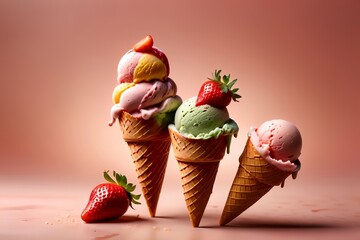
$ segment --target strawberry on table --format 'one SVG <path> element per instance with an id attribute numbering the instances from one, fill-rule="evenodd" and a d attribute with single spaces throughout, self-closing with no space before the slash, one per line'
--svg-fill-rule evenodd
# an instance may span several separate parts
<path id="1" fill-rule="evenodd" d="M 233 85 L 236 83 L 237 79 L 230 81 L 230 75 L 224 75 L 221 79 L 221 70 L 216 70 L 213 74 L 212 78 L 208 78 L 207 82 L 204 82 L 200 89 L 196 102 L 196 106 L 207 104 L 219 108 L 224 108 L 230 104 L 231 100 L 238 101 L 237 99 L 241 97 L 240 95 L 236 93 L 239 89 L 238 88 L 232 89 Z"/>
<path id="2" fill-rule="evenodd" d="M 136 186 L 131 183 L 127 183 L 127 179 L 126 176 L 119 174 L 114 171 L 113 174 L 115 180 L 109 176 L 108 171 L 104 171 L 104 177 L 108 182 L 97 185 L 92 191 L 90 195 L 89 201 L 87 205 L 83 211 L 81 215 L 82 220 L 88 223 L 104 221 L 115 219 L 120 217 L 127 211 L 129 206 L 132 207 L 132 203 L 135 204 L 141 204 L 137 201 L 140 197 L 140 194 L 136 195 L 132 194 L 136 187 Z"/>

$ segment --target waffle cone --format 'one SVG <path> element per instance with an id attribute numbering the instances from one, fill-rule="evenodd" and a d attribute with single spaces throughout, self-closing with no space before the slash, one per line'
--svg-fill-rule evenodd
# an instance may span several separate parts
<path id="1" fill-rule="evenodd" d="M 243 152 L 239 160 L 240 162 L 239 167 L 230 190 L 220 221 L 220 225 L 225 225 L 231 221 L 251 206 L 269 191 L 270 191 L 273 186 L 280 185 L 291 173 L 279 169 L 270 164 L 263 158 L 260 155 L 254 147 L 249 138 Z"/>
<path id="2" fill-rule="evenodd" d="M 158 202 L 162 186 L 166 168 L 171 141 L 168 132 L 166 128 L 161 128 L 157 122 L 153 119 L 148 120 L 138 119 L 123 111 L 119 119 L 120 126 L 124 140 L 126 141 L 130 149 L 131 156 L 136 170 L 138 180 L 148 207 L 149 213 L 151 217 L 155 217 Z"/>
<path id="3" fill-rule="evenodd" d="M 169 128 L 171 141 L 172 143 L 174 155 L 178 162 L 182 184 L 183 192 L 188 211 L 189 217 L 193 226 L 194 227 L 198 227 L 202 218 L 204 212 L 211 194 L 217 173 L 220 160 L 224 157 L 227 141 L 225 136 L 220 136 L 216 139 L 213 138 L 205 140 L 197 139 L 190 139 L 185 137 L 173 129 Z"/>

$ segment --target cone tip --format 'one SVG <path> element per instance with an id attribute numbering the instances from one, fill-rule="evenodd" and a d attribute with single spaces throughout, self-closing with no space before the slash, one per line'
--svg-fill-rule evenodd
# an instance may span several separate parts
<path id="1" fill-rule="evenodd" d="M 154 218 L 156 214 L 156 208 L 154 209 L 150 207 L 148 207 L 149 213 L 151 218 Z"/>
<path id="2" fill-rule="evenodd" d="M 226 225 L 229 221 L 225 221 L 225 219 L 221 218 L 219 222 L 219 225 L 222 226 Z"/>
<path id="3" fill-rule="evenodd" d="M 233 220 L 239 215 L 241 214 L 233 215 L 226 214 L 226 212 L 224 211 L 221 216 L 221 217 L 219 221 L 219 225 L 222 226 L 223 226 L 227 224 Z"/>
<path id="4" fill-rule="evenodd" d="M 196 222 L 196 223 L 192 221 L 192 225 L 194 228 L 197 227 L 195 228 L 199 227 L 199 222 Z"/>
<path id="5" fill-rule="evenodd" d="M 202 217 L 202 214 L 201 217 L 197 216 L 193 214 L 189 213 L 190 220 L 192 224 L 193 227 L 196 228 L 194 227 L 199 227 L 200 222 Z"/>

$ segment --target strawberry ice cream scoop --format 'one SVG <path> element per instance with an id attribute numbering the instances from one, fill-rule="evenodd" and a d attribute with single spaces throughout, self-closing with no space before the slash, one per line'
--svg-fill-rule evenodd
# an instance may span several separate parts
<path id="1" fill-rule="evenodd" d="M 256 129 L 251 129 L 249 134 L 252 142 L 254 146 L 263 157 L 271 163 L 281 169 L 287 171 L 296 171 L 298 168 L 297 164 L 293 164 L 299 157 L 301 153 L 302 144 L 302 140 L 301 135 L 299 131 L 296 126 L 286 120 L 276 119 L 274 120 L 266 121 Z"/>
<path id="2" fill-rule="evenodd" d="M 176 95 L 177 88 L 175 83 L 172 79 L 168 78 L 166 82 L 160 81 L 143 82 L 133 85 L 124 91 L 119 98 L 119 102 L 113 106 L 111 110 L 112 120 L 109 124 L 112 125 L 119 116 L 120 116 L 121 112 L 125 111 L 129 113 L 133 116 L 138 118 L 142 118 L 147 120 L 155 114 L 160 113 L 175 111 L 182 101 L 180 97 Z"/>
<path id="3" fill-rule="evenodd" d="M 291 123 L 287 121 L 278 119 L 265 122 L 257 129 L 257 133 L 259 137 L 260 144 L 269 144 L 270 156 L 278 160 L 287 161 L 292 161 L 297 160 L 301 153 L 302 143 L 302 139 L 299 130 Z"/>

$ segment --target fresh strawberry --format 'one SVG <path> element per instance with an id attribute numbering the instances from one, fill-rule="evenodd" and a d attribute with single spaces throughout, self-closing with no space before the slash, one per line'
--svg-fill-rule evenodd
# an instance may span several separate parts
<path id="1" fill-rule="evenodd" d="M 145 38 L 141 40 L 133 47 L 134 51 L 139 52 L 147 52 L 151 50 L 153 46 L 153 39 L 151 35 L 149 35 L 145 37 Z"/>
<path id="2" fill-rule="evenodd" d="M 135 190 L 136 186 L 130 183 L 127 183 L 127 178 L 123 175 L 118 174 L 114 170 L 113 175 L 115 180 L 109 176 L 108 171 L 104 171 L 104 178 L 109 182 L 107 183 L 99 184 L 93 189 L 90 195 L 89 201 L 87 205 L 83 211 L 81 215 L 82 220 L 88 223 L 104 221 L 108 220 L 115 219 L 121 216 L 127 211 L 129 206 L 132 207 L 132 203 L 136 204 L 140 204 L 137 200 L 139 201 L 140 195 L 135 195 L 131 193 Z"/>
<path id="3" fill-rule="evenodd" d="M 224 75 L 221 79 L 221 70 L 215 70 L 215 73 L 213 73 L 213 77 L 208 80 L 204 82 L 200 89 L 196 102 L 196 106 L 205 105 L 203 104 L 208 104 L 214 107 L 220 108 L 224 108 L 230 104 L 231 100 L 238 101 L 237 99 L 241 97 L 240 95 L 236 93 L 239 89 L 237 88 L 231 89 L 235 83 L 236 83 L 237 79 L 235 79 L 230 82 L 230 75 Z"/>

